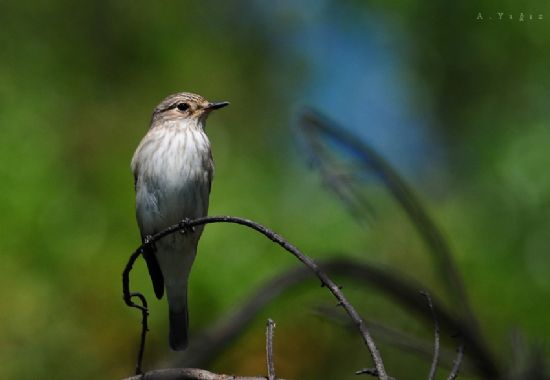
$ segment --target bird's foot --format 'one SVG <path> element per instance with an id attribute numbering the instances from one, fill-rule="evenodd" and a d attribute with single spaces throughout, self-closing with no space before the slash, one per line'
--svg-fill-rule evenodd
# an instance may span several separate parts
<path id="1" fill-rule="evenodd" d="M 143 244 L 144 248 L 152 250 L 154 253 L 156 250 L 156 246 L 152 235 L 145 235 L 143 239 Z"/>
<path id="2" fill-rule="evenodd" d="M 179 232 L 183 235 L 189 233 L 191 233 L 195 231 L 195 227 L 190 225 L 191 219 L 189 218 L 184 218 L 179 224 L 180 228 Z"/>

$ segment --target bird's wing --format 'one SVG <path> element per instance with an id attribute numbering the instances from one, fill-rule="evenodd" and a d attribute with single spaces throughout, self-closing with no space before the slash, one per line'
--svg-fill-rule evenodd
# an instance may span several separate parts
<path id="1" fill-rule="evenodd" d="M 155 249 L 154 245 L 147 245 L 143 250 L 142 255 L 146 262 L 149 274 L 151 278 L 155 294 L 158 299 L 162 299 L 164 292 L 164 278 L 156 257 L 155 253 Z M 134 158 L 132 161 L 132 169 L 134 177 L 134 186 L 137 193 L 138 173 L 138 167 L 134 163 Z M 146 237 L 142 234 L 141 236 L 142 240 L 142 244 L 145 243 Z"/>
<path id="2" fill-rule="evenodd" d="M 144 249 L 142 255 L 146 262 L 149 274 L 151 278 L 155 294 L 158 299 L 162 299 L 164 292 L 164 278 L 156 257 L 155 252 L 156 251 L 154 245 L 147 245 Z M 145 236 L 142 235 L 142 242 L 145 242 Z"/>

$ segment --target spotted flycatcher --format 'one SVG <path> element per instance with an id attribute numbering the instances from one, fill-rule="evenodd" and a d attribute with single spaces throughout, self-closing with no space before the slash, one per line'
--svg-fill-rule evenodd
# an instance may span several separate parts
<path id="1" fill-rule="evenodd" d="M 141 141 L 134 154 L 131 165 L 135 181 L 137 219 L 143 242 L 147 241 L 148 237 L 186 218 L 193 219 L 207 215 L 213 171 L 213 162 L 209 140 L 205 132 L 206 119 L 211 111 L 227 106 L 228 102 L 209 102 L 201 96 L 190 93 L 178 93 L 165 98 L 154 110 L 149 131 Z M 157 241 L 155 245 L 147 245 L 143 253 L 157 298 L 162 298 L 165 285 L 169 308 L 169 342 L 172 350 L 183 350 L 187 347 L 188 333 L 187 285 L 189 275 L 196 253 L 198 241 L 202 233 L 202 226 L 192 230 L 169 235 Z"/>

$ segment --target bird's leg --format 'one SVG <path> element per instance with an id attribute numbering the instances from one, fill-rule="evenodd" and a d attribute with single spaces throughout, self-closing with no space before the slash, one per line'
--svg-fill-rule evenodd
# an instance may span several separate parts
<path id="1" fill-rule="evenodd" d="M 189 233 L 191 233 L 195 231 L 195 227 L 189 225 L 191 221 L 191 219 L 189 218 L 184 218 L 179 224 L 181 228 L 179 231 L 182 235 Z"/>

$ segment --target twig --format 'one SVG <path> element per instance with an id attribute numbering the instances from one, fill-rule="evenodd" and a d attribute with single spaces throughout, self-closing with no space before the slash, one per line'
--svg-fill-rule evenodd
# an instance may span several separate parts
<path id="1" fill-rule="evenodd" d="M 127 264 L 123 272 L 123 298 L 126 304 L 130 307 L 136 308 L 140 310 L 142 314 L 142 329 L 140 339 L 140 343 L 136 365 L 136 375 L 141 374 L 142 372 L 142 364 L 147 330 L 148 332 L 148 308 L 146 300 L 142 293 L 135 292 L 131 293 L 129 287 L 129 275 L 134 264 L 140 254 L 142 254 L 144 245 L 143 245 L 131 255 Z M 140 306 L 132 301 L 133 296 L 137 298 L 142 302 Z"/>
<path id="2" fill-rule="evenodd" d="M 274 333 L 275 323 L 272 319 L 268 319 L 266 326 L 266 350 L 267 360 L 268 380 L 275 380 L 275 371 L 273 355 L 273 337 Z"/>
<path id="3" fill-rule="evenodd" d="M 462 362 L 464 351 L 464 343 L 462 340 L 459 346 L 458 346 L 456 359 L 454 360 L 453 367 L 447 379 L 448 380 L 453 380 L 457 378 L 460 367 Z"/>
<path id="4" fill-rule="evenodd" d="M 318 265 L 309 257 L 304 254 L 297 248 L 280 236 L 266 227 L 255 222 L 243 218 L 228 216 L 216 216 L 212 217 L 205 217 L 192 220 L 184 220 L 177 224 L 173 225 L 151 237 L 147 244 L 151 244 L 168 235 L 177 231 L 184 231 L 197 226 L 215 223 L 232 223 L 242 225 L 250 228 L 260 233 L 279 245 L 292 254 L 312 271 L 330 291 L 341 304 L 361 334 L 365 343 L 367 346 L 378 373 L 379 379 L 384 380 L 388 379 L 381 356 L 364 322 L 353 306 L 349 302 L 338 287 L 326 273 L 322 271 Z M 140 307 L 131 302 L 129 295 L 129 272 L 135 260 L 142 252 L 144 245 L 142 245 L 132 254 L 123 274 L 123 292 L 126 304 L 133 307 Z"/>
<path id="5" fill-rule="evenodd" d="M 378 376 L 378 373 L 376 369 L 374 368 L 364 368 L 355 372 L 356 375 L 360 375 L 364 374 L 376 377 Z"/>
<path id="6" fill-rule="evenodd" d="M 382 341 L 398 349 L 418 356 L 427 361 L 431 361 L 433 357 L 433 341 L 428 342 L 397 329 L 372 320 L 367 320 L 366 323 L 374 338 L 378 341 Z M 355 329 L 347 319 L 331 306 L 316 306 L 313 312 L 323 318 L 331 320 L 333 322 L 342 326 L 348 330 Z M 441 346 L 439 366 L 451 370 L 456 354 L 456 348 L 452 352 L 448 352 Z M 465 368 L 467 362 L 463 361 L 461 368 L 461 372 L 467 372 L 472 373 L 474 369 L 471 364 Z"/>
<path id="7" fill-rule="evenodd" d="M 143 308 L 141 309 L 142 317 L 142 327 L 140 339 L 140 343 L 135 373 L 138 375 L 143 373 L 142 369 L 142 365 L 145 346 L 146 336 L 148 329 L 148 308 L 147 303 L 145 298 L 142 294 L 138 293 L 133 293 L 132 296 L 138 297 L 142 303 Z"/>
<path id="8" fill-rule="evenodd" d="M 426 298 L 430 311 L 432 315 L 434 326 L 434 349 L 433 358 L 429 374 L 428 380 L 434 380 L 436 375 L 438 363 L 439 363 L 440 349 L 440 329 L 438 320 L 437 315 L 434 308 L 431 297 L 428 292 L 424 291 L 419 292 Z"/>
<path id="9" fill-rule="evenodd" d="M 132 301 L 132 297 L 137 297 L 144 300 L 144 296 L 139 293 L 131 293 L 129 286 L 129 275 L 132 269 L 134 264 L 137 259 L 142 253 L 143 246 L 141 246 L 134 252 L 133 252 L 128 261 L 123 272 L 123 298 L 127 306 L 139 309 L 140 310 L 146 310 L 148 309 L 144 306 L 136 304 Z"/>

